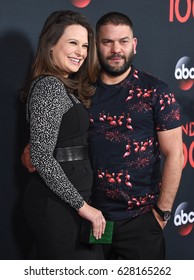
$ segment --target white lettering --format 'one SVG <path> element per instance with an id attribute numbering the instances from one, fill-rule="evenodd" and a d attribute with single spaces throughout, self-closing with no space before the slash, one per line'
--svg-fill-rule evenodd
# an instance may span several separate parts
<path id="1" fill-rule="evenodd" d="M 191 78 L 189 79 L 194 79 L 194 67 L 193 67 L 189 70 L 186 66 L 185 68 L 185 63 L 184 65 L 183 63 L 181 68 L 176 68 L 175 73 L 175 78 L 178 80 L 182 79 L 186 79 Z"/>
<path id="2" fill-rule="evenodd" d="M 193 223 L 194 221 L 194 213 L 192 210 L 189 214 L 185 213 L 184 214 L 184 210 L 181 210 L 181 213 L 176 215 L 175 214 L 174 221 L 175 226 L 179 226 L 187 224 L 189 221 L 189 223 Z"/>

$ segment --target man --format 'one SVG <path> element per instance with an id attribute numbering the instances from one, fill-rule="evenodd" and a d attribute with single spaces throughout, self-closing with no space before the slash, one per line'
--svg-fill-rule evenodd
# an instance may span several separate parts
<path id="1" fill-rule="evenodd" d="M 106 219 L 114 222 L 113 239 L 111 245 L 104 245 L 105 259 L 165 259 L 165 244 L 163 234 L 163 229 L 169 219 L 180 181 L 183 163 L 182 138 L 182 133 L 180 115 L 180 108 L 167 84 L 152 76 L 135 68 L 132 64 L 133 57 L 136 53 L 137 40 L 133 35 L 133 24 L 127 16 L 121 13 L 111 12 L 101 17 L 97 23 L 96 28 L 97 49 L 101 70 L 100 77 L 96 86 L 96 92 L 92 99 L 92 105 L 89 110 L 91 125 L 89 142 L 91 161 L 94 172 L 94 184 L 92 202 L 94 206 L 102 211 Z M 163 155 L 163 165 L 161 170 L 161 155 Z"/>

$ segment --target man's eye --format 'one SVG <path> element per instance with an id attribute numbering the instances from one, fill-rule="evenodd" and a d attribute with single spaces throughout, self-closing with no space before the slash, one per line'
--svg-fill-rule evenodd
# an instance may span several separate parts
<path id="1" fill-rule="evenodd" d="M 109 41 L 104 41 L 103 44 L 108 45 L 109 45 L 113 42 Z"/>

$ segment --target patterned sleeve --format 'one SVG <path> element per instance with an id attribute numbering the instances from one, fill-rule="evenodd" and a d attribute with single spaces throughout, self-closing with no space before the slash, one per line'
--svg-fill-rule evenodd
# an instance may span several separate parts
<path id="1" fill-rule="evenodd" d="M 53 153 L 57 140 L 62 117 L 73 105 L 66 92 L 64 86 L 61 81 L 53 77 L 45 77 L 38 81 L 35 85 L 31 93 L 31 95 L 28 101 L 29 114 L 30 130 L 30 134 L 31 156 L 32 164 L 36 167 L 37 171 L 51 190 L 63 200 L 76 210 L 82 207 L 84 202 L 83 198 L 69 180 L 60 165 L 53 156 Z"/>
<path id="2" fill-rule="evenodd" d="M 167 84 L 163 82 L 159 82 L 154 94 L 154 108 L 155 108 L 154 112 L 154 116 L 156 128 L 157 131 L 162 131 L 172 129 L 178 127 L 182 125 L 181 118 L 181 107 L 180 105 L 175 98 L 175 95 L 171 91 Z"/>

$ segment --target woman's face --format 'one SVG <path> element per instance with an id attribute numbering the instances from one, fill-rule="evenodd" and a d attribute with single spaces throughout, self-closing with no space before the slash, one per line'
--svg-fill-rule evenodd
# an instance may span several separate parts
<path id="1" fill-rule="evenodd" d="M 64 73 L 65 78 L 66 77 L 70 74 L 78 71 L 87 56 L 88 48 L 88 34 L 87 29 L 80 25 L 70 25 L 65 29 L 63 34 L 58 41 L 51 49 L 51 55 L 55 65 L 59 67 Z"/>

